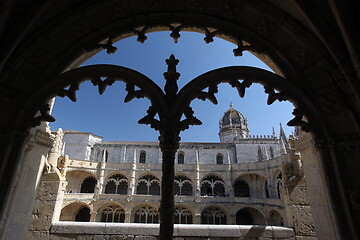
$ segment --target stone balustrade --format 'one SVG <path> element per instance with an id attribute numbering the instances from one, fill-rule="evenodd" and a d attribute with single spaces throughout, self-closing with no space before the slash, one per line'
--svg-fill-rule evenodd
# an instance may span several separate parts
<path id="1" fill-rule="evenodd" d="M 50 235 L 58 239 L 69 239 L 70 236 L 73 239 L 85 239 L 83 235 L 87 235 L 88 239 L 107 239 L 111 240 L 120 239 L 141 239 L 156 240 L 159 232 L 159 224 L 114 223 L 99 223 L 91 222 L 87 223 L 73 222 L 54 222 L 51 228 Z M 284 240 L 295 239 L 293 229 L 285 227 L 252 225 L 201 225 L 193 224 L 189 225 L 181 224 L 176 224 L 174 228 L 174 240 L 203 240 L 219 240 L 224 239 L 228 240 L 243 239 L 259 239 Z"/>

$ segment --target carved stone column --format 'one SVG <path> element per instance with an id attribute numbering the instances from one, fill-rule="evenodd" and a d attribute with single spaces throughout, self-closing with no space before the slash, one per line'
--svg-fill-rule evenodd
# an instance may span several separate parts
<path id="1" fill-rule="evenodd" d="M 160 208 L 160 235 L 159 240 L 167 240 L 172 239 L 174 226 L 174 196 L 173 189 L 174 175 L 175 173 L 174 168 L 175 154 L 179 146 L 180 138 L 177 133 L 172 132 L 168 133 L 165 132 L 159 139 L 160 141 L 160 146 L 162 153 L 163 158 L 162 165 L 161 199 Z"/>
<path id="2" fill-rule="evenodd" d="M 300 131 L 298 139 L 295 143 L 295 147 L 300 153 L 304 171 L 307 181 L 306 188 L 311 198 L 303 199 L 311 204 L 311 210 L 313 214 L 315 224 L 316 234 L 325 238 L 323 239 L 340 239 L 338 236 L 339 231 L 334 223 L 333 219 L 335 219 L 333 208 L 329 200 L 330 196 L 326 186 L 326 178 L 325 174 L 322 170 L 323 168 L 319 150 L 316 146 L 313 136 L 309 133 L 302 132 Z"/>
<path id="3" fill-rule="evenodd" d="M 96 222 L 97 212 L 97 211 L 92 210 L 90 213 L 90 222 Z"/>

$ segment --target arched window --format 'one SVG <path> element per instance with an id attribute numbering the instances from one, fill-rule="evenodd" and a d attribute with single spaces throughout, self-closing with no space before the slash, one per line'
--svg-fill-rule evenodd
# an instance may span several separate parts
<path id="1" fill-rule="evenodd" d="M 278 199 L 281 199 L 281 195 L 282 181 L 282 173 L 278 173 L 280 174 L 278 175 L 276 181 L 276 185 L 277 195 Z"/>
<path id="2" fill-rule="evenodd" d="M 82 183 L 80 193 L 94 193 L 95 187 L 97 183 L 97 181 L 94 177 L 90 176 L 86 178 L 85 178 Z"/>
<path id="3" fill-rule="evenodd" d="M 237 197 L 250 197 L 250 191 L 248 183 L 245 181 L 240 179 L 240 180 L 235 181 L 234 186 L 234 196 Z"/>
<path id="4" fill-rule="evenodd" d="M 159 215 L 157 211 L 154 208 L 147 206 L 137 209 L 134 215 L 134 222 L 137 223 L 159 223 Z"/>
<path id="5" fill-rule="evenodd" d="M 155 177 L 151 175 L 147 175 L 140 178 L 137 183 L 137 189 L 136 194 L 151 195 L 160 195 L 160 181 Z"/>
<path id="6" fill-rule="evenodd" d="M 266 221 L 264 215 L 257 210 L 257 209 L 249 207 L 247 207 L 239 210 L 236 214 L 236 224 L 241 225 L 265 225 L 266 223 Z"/>
<path id="7" fill-rule="evenodd" d="M 266 198 L 267 198 L 271 197 L 269 195 L 269 188 L 267 180 L 265 180 L 265 192 Z"/>
<path id="8" fill-rule="evenodd" d="M 270 145 L 270 150 L 269 148 L 270 154 L 270 158 L 273 159 L 274 157 L 274 151 L 272 147 Z"/>
<path id="9" fill-rule="evenodd" d="M 80 208 L 77 213 L 75 217 L 75 221 L 78 222 L 89 222 L 90 220 L 90 209 L 88 207 L 84 206 Z"/>
<path id="10" fill-rule="evenodd" d="M 121 194 L 125 195 L 127 194 L 128 186 L 128 181 L 125 176 L 124 176 L 120 174 L 117 174 L 112 176 L 107 180 L 105 188 L 105 193 L 108 194 Z"/>
<path id="11" fill-rule="evenodd" d="M 222 154 L 218 154 L 216 157 L 216 160 L 217 164 L 223 164 L 223 155 Z"/>
<path id="12" fill-rule="evenodd" d="M 210 175 L 208 176 L 202 180 L 201 185 L 201 195 L 204 196 L 225 196 L 225 184 L 223 180 L 219 177 L 214 175 Z"/>
<path id="13" fill-rule="evenodd" d="M 101 218 L 101 222 L 107 222 L 120 223 L 124 223 L 125 221 L 125 212 L 121 207 L 114 205 L 112 205 L 107 207 L 102 211 Z"/>
<path id="14" fill-rule="evenodd" d="M 275 226 L 284 226 L 284 224 L 283 219 L 279 213 L 280 212 L 278 212 L 274 210 L 273 209 L 270 213 L 270 215 L 269 224 Z"/>
<path id="15" fill-rule="evenodd" d="M 186 177 L 181 175 L 176 175 L 174 181 L 174 191 L 175 195 L 184 196 L 191 196 L 193 193 L 192 187 L 192 183 L 190 179 Z"/>
<path id="16" fill-rule="evenodd" d="M 184 164 L 184 154 L 183 153 L 179 153 L 178 156 L 178 164 Z"/>
<path id="17" fill-rule="evenodd" d="M 145 151 L 141 151 L 140 154 L 139 162 L 141 163 L 145 163 L 146 161 L 146 152 Z"/>
<path id="18" fill-rule="evenodd" d="M 253 225 L 254 223 L 253 218 L 249 210 L 245 208 L 240 210 L 236 213 L 236 224 L 239 225 Z"/>
<path id="19" fill-rule="evenodd" d="M 180 207 L 176 207 L 178 208 L 175 208 L 174 221 L 175 224 L 192 224 L 192 214 L 188 209 Z"/>
<path id="20" fill-rule="evenodd" d="M 226 224 L 226 216 L 224 212 L 219 209 L 214 207 L 209 207 L 211 208 L 207 208 L 201 212 L 201 223 L 204 224 L 211 224 L 222 225 Z"/>

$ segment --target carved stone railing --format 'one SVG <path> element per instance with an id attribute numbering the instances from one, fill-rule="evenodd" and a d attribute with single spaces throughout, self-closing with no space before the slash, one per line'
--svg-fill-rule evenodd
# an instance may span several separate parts
<path id="1" fill-rule="evenodd" d="M 174 227 L 174 237 L 178 237 L 180 239 L 215 240 L 259 239 L 279 240 L 282 239 L 295 239 L 293 229 L 285 227 L 252 225 L 209 225 L 187 224 L 176 224 Z M 91 222 L 87 223 L 65 222 L 57 222 L 52 225 L 50 236 L 56 236 L 58 240 L 70 236 L 75 237 L 86 235 L 90 240 L 91 236 L 101 239 L 128 239 L 125 237 L 131 237 L 131 239 L 142 236 L 144 239 L 155 240 L 159 235 L 159 224 L 145 224 L 123 223 L 103 223 Z"/>

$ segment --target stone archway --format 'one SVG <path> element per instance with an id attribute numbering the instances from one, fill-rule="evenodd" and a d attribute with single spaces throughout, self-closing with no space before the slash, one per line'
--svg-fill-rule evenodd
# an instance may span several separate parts
<path id="1" fill-rule="evenodd" d="M 38 15 L 33 16 L 39 27 L 22 30 L 28 34 L 17 42 L 16 49 L 8 54 L 5 60 L 6 68 L 2 67 L 0 82 L 2 90 L 2 112 L 6 113 L 0 122 L 2 132 L 1 145 L 4 150 L 0 152 L 3 162 L 1 168 L 1 216 L 3 220 L 10 213 L 9 204 L 12 200 L 11 190 L 15 180 L 15 172 L 21 161 L 26 137 L 36 111 L 55 93 L 49 90 L 59 85 L 52 80 L 59 74 L 68 68 L 72 68 L 94 53 L 93 49 L 105 47 L 109 38 L 122 32 L 132 31 L 139 26 L 141 31 L 143 23 L 164 25 L 172 23 L 194 23 L 222 30 L 234 36 L 241 36 L 244 41 L 267 53 L 267 55 L 256 54 L 266 61 L 274 63 L 273 68 L 293 84 L 304 91 L 308 99 L 307 105 L 313 109 L 303 109 L 308 121 L 312 124 L 316 143 L 322 148 L 313 150 L 318 152 L 320 159 L 315 159 L 317 166 L 311 166 L 323 173 L 320 177 L 322 194 L 311 203 L 326 212 L 330 220 L 328 225 L 334 232 L 319 231 L 324 238 L 356 238 L 356 231 L 354 225 L 359 217 L 357 202 L 359 195 L 358 168 L 352 166 L 359 150 L 358 143 L 359 121 L 358 117 L 359 105 L 356 92 L 358 88 L 353 72 L 344 65 L 340 65 L 337 58 L 344 59 L 342 52 L 334 53 L 336 46 L 329 50 L 318 36 L 296 23 L 292 17 L 265 1 L 234 3 L 230 1 L 214 2 L 209 6 L 200 1 L 178 1 L 172 4 L 167 4 L 156 1 L 150 8 L 147 1 L 123 2 L 110 1 L 106 3 L 91 2 L 77 5 L 59 6 L 57 10 L 43 18 Z M 322 219 L 321 215 L 315 214 L 315 223 Z M 343 206 L 341 210 L 331 207 L 336 205 Z M 345 97 L 348 92 L 354 92 L 353 96 Z M 312 191 L 310 183 L 310 192 L 316 193 L 316 187 Z M 163 26 L 154 30 L 164 30 Z M 311 13 L 306 12 L 311 20 Z M 314 139 L 309 142 L 314 146 Z"/>

